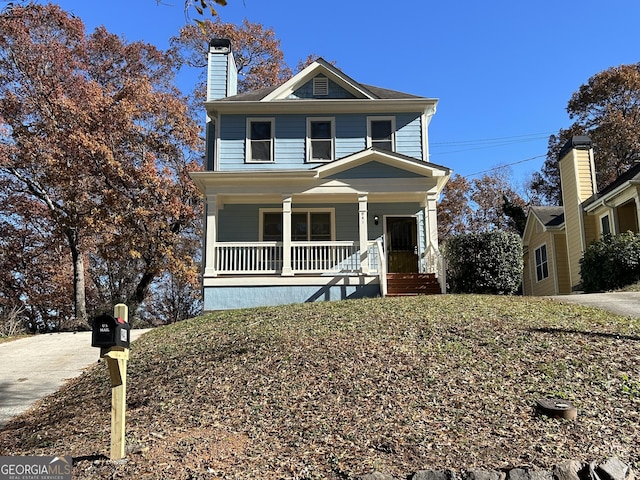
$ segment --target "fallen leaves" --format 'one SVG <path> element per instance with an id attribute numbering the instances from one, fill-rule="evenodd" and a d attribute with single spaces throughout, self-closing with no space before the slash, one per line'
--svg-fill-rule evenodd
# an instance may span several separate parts
<path id="1" fill-rule="evenodd" d="M 502 468 L 520 466 L 548 467 L 566 458 L 582 460 L 615 456 L 632 465 L 639 463 L 640 426 L 637 411 L 638 399 L 640 322 L 587 308 L 569 307 L 537 299 L 478 296 L 441 296 L 394 299 L 371 299 L 217 313 L 152 331 L 135 343 L 130 362 L 127 428 L 128 442 L 141 446 L 125 466 L 115 467 L 108 462 L 77 461 L 74 479 L 124 475 L 137 478 L 345 478 L 377 469 L 399 477 L 423 468 Z M 108 454 L 108 380 L 101 364 L 0 433 L 0 448 L 3 454 L 50 454 L 56 452 L 82 457 Z M 535 399 L 550 395 L 564 397 L 578 407 L 577 421 L 561 421 L 535 415 Z M 32 431 L 48 431 L 46 438 L 33 440 Z M 51 424 L 64 426 L 51 435 Z"/>

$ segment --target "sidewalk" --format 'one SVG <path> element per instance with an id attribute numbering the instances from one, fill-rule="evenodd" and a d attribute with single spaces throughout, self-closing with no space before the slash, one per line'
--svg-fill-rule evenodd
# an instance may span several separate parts
<path id="1" fill-rule="evenodd" d="M 17 340 L 0 344 L 0 430 L 13 417 L 25 411 L 38 400 L 58 390 L 66 380 L 79 376 L 90 364 L 98 362 L 101 350 L 91 346 L 91 331 L 74 333 L 68 332 L 40 334 Z M 136 339 L 147 330 L 131 330 L 131 342 Z"/>

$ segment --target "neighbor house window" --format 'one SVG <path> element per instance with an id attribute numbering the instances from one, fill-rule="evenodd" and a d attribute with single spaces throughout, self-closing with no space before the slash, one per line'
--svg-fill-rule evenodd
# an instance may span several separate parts
<path id="1" fill-rule="evenodd" d="M 395 118 L 391 117 L 368 117 L 367 146 L 391 151 L 395 151 Z"/>
<path id="2" fill-rule="evenodd" d="M 291 241 L 331 241 L 333 237 L 333 230 L 332 211 L 300 211 L 296 210 L 292 212 L 291 223 Z M 266 211 L 262 213 L 262 241 L 283 241 L 282 212 L 276 212 Z"/>
<path id="3" fill-rule="evenodd" d="M 322 162 L 334 160 L 334 136 L 335 138 L 334 121 L 330 118 L 309 118 L 307 121 L 307 161 L 312 162 Z"/>
<path id="4" fill-rule="evenodd" d="M 274 162 L 274 119 L 247 119 L 247 162 Z"/>
<path id="5" fill-rule="evenodd" d="M 609 215 L 605 215 L 601 217 L 601 232 L 603 236 L 610 234 L 611 232 L 610 220 Z"/>
<path id="6" fill-rule="evenodd" d="M 546 245 L 543 245 L 535 250 L 536 274 L 537 281 L 541 281 L 549 276 L 548 267 L 547 252 Z"/>

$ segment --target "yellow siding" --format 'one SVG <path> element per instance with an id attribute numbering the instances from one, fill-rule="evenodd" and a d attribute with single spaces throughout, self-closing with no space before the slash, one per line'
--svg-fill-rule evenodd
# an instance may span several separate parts
<path id="1" fill-rule="evenodd" d="M 566 236 L 563 234 L 554 234 L 554 256 L 557 279 L 558 290 L 558 294 L 571 294 L 571 287 L 568 262 Z"/>
<path id="2" fill-rule="evenodd" d="M 554 274 L 555 264 L 554 258 L 552 233 L 544 232 L 541 228 L 533 233 L 527 238 L 528 250 L 524 258 L 523 291 L 525 295 L 542 296 L 556 294 Z M 549 277 L 538 282 L 536 275 L 535 250 L 545 244 L 547 247 L 547 254 Z"/>
<path id="3" fill-rule="evenodd" d="M 600 239 L 600 234 L 599 217 L 591 215 L 584 215 L 583 219 L 584 223 L 585 247 L 596 241 Z M 612 221 L 612 219 L 609 220 Z"/>
<path id="4" fill-rule="evenodd" d="M 585 246 L 583 234 L 583 218 L 581 203 L 593 195 L 594 191 L 594 181 L 591 155 L 589 150 L 579 150 L 573 149 L 559 162 L 561 178 L 563 203 L 565 212 L 565 221 L 567 244 L 567 252 L 569 263 L 569 272 L 570 283 L 573 288 L 580 283 L 580 261 Z M 592 230 L 592 225 L 587 226 Z M 590 230 L 589 235 L 593 235 Z"/>

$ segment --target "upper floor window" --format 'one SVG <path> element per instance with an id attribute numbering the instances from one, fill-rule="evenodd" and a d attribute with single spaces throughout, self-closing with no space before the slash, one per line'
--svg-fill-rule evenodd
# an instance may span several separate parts
<path id="1" fill-rule="evenodd" d="M 247 133 L 246 150 L 247 162 L 274 162 L 274 119 L 270 118 L 251 118 L 247 120 Z"/>
<path id="2" fill-rule="evenodd" d="M 395 117 L 368 117 L 367 142 L 367 147 L 374 147 L 395 152 Z"/>
<path id="3" fill-rule="evenodd" d="M 330 161 L 334 159 L 334 142 L 335 132 L 333 119 L 329 118 L 309 118 L 307 121 L 307 162 Z"/>
<path id="4" fill-rule="evenodd" d="M 535 250 L 536 276 L 538 282 L 548 277 L 549 276 L 548 267 L 547 252 L 546 245 L 543 245 Z"/>

